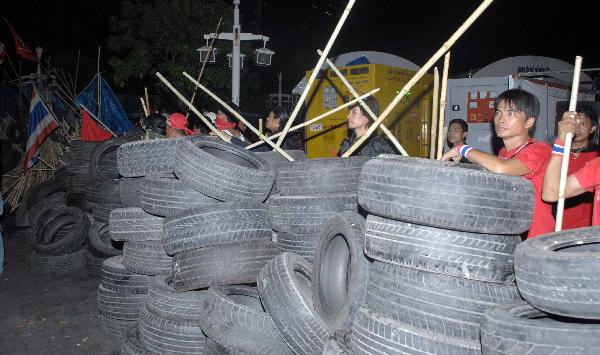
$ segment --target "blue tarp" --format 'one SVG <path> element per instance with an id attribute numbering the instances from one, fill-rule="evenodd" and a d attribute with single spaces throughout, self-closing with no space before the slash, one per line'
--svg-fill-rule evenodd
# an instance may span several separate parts
<path id="1" fill-rule="evenodd" d="M 113 132 L 118 135 L 122 135 L 127 132 L 133 129 L 133 126 L 128 119 L 126 114 L 109 85 L 100 75 L 96 75 L 85 89 L 75 98 L 75 102 L 79 105 L 83 105 L 98 118 Z M 98 78 L 101 77 L 101 111 L 99 116 L 97 110 L 97 98 Z"/>

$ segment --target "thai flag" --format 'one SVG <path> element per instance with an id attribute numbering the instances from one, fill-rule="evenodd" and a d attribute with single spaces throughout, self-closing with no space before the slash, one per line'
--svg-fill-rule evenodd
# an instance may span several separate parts
<path id="1" fill-rule="evenodd" d="M 36 88 L 34 86 L 33 90 L 30 109 L 27 144 L 26 149 L 26 153 L 24 161 L 24 171 L 26 171 L 37 163 L 39 159 L 39 149 L 46 139 L 58 126 L 58 124 L 52 113 L 40 96 Z"/>

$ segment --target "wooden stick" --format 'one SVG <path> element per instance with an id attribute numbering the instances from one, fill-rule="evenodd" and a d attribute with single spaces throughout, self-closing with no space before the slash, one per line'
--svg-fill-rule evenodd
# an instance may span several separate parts
<path id="1" fill-rule="evenodd" d="M 565 195 L 566 183 L 570 157 L 573 134 L 570 131 L 565 138 L 564 152 L 562 161 L 559 188 L 559 197 L 557 206 L 555 232 L 557 232 L 562 230 L 563 215 L 564 211 Z M 575 111 L 577 102 L 578 91 L 582 60 L 582 56 L 576 56 L 573 76 L 573 80 L 569 106 L 569 111 Z"/>
<path id="2" fill-rule="evenodd" d="M 263 131 L 263 119 L 259 119 L 259 131 L 262 135 Z"/>
<path id="3" fill-rule="evenodd" d="M 179 99 L 187 105 L 189 109 L 196 114 L 213 133 L 223 140 L 225 140 L 224 134 L 219 130 L 203 115 L 195 108 L 191 102 L 190 102 L 162 76 L 159 72 L 156 72 L 156 76 L 176 95 Z"/>
<path id="4" fill-rule="evenodd" d="M 439 73 L 437 67 L 434 67 L 433 84 L 432 109 L 430 140 L 430 152 L 429 159 L 436 159 L 436 148 L 437 134 L 438 118 L 438 114 L 439 84 Z"/>
<path id="5" fill-rule="evenodd" d="M 281 145 L 292 124 L 299 112 L 302 106 L 304 101 L 308 95 L 309 91 L 313 84 L 339 33 L 351 10 L 356 0 L 349 0 L 349 1 L 336 26 L 323 51 L 323 53 L 319 59 L 298 101 L 283 130 L 281 135 L 278 139 L 277 144 L 279 146 Z"/>
<path id="6" fill-rule="evenodd" d="M 305 122 L 299 124 L 290 128 L 289 132 L 295 131 L 299 129 L 303 128 L 328 116 L 332 114 L 342 110 L 358 102 L 358 98 L 357 98 L 350 101 L 333 109 Z M 365 94 L 360 96 L 359 99 L 363 99 L 376 93 L 381 89 L 377 88 Z M 251 149 L 264 143 L 264 141 L 259 141 L 246 147 L 246 149 Z M 279 137 L 282 133 L 277 133 L 267 138 L 272 139 Z"/>
<path id="7" fill-rule="evenodd" d="M 283 156 L 290 161 L 294 161 L 294 159 L 286 152 L 266 137 L 258 130 L 251 124 L 245 119 L 229 105 L 189 75 L 185 72 L 183 72 L 184 77 L 185 76 L 193 83 L 216 101 L 226 108 L 232 114 L 239 120 L 245 124 L 253 133 L 257 134 L 259 138 L 266 141 L 272 148 L 278 152 Z"/>
<path id="8" fill-rule="evenodd" d="M 102 118 L 101 117 L 101 85 L 100 66 L 100 62 L 101 48 L 99 45 L 98 49 L 97 68 L 97 74 L 98 80 L 97 91 L 98 119 Z"/>
<path id="9" fill-rule="evenodd" d="M 78 50 L 77 60 L 76 65 L 75 71 L 74 88 L 74 94 L 76 94 L 77 83 L 78 77 L 79 68 L 80 58 L 80 50 Z"/>
<path id="10" fill-rule="evenodd" d="M 348 81 L 330 59 L 326 58 L 326 62 L 330 67 L 336 74 L 354 97 L 357 98 L 360 96 Z M 408 156 L 408 154 L 399 142 L 398 142 L 389 129 L 388 129 L 381 123 L 380 127 L 396 148 L 403 156 Z M 371 117 L 375 120 L 377 119 L 377 116 L 363 100 L 364 99 L 359 99 L 359 103 Z M 318 55 L 322 54 L 321 50 L 317 50 Z"/>
<path id="11" fill-rule="evenodd" d="M 146 108 L 145 110 L 146 114 L 147 117 L 149 114 L 150 105 L 148 91 L 147 87 L 144 87 L 145 104 Z"/>
<path id="12" fill-rule="evenodd" d="M 449 66 L 450 56 L 450 52 L 447 52 L 444 58 L 444 65 L 441 84 L 440 95 L 440 104 L 439 113 L 438 128 L 438 132 L 442 132 L 445 126 L 445 111 L 446 103 L 447 85 Z M 444 135 L 440 134 L 438 138 L 437 145 L 437 159 L 440 160 L 442 156 L 443 152 L 444 145 L 445 139 Z"/>
<path id="13" fill-rule="evenodd" d="M 348 157 L 359 147 L 363 144 L 390 113 L 406 94 L 428 70 L 432 67 L 434 63 L 438 61 L 444 53 L 446 53 L 449 49 L 494 0 L 484 0 L 479 6 L 449 39 L 429 60 L 413 77 L 401 90 L 391 103 L 386 108 L 379 117 L 359 139 L 344 153 L 342 157 Z"/>
<path id="14" fill-rule="evenodd" d="M 143 110 L 145 117 L 148 117 L 149 115 L 144 99 L 145 98 L 140 97 L 140 99 Z"/>
<path id="15" fill-rule="evenodd" d="M 209 53 L 205 58 L 203 61 L 201 69 L 198 76 L 197 80 L 199 83 L 201 79 L 206 65 L 209 57 L 213 50 L 213 46 L 214 42 L 218 36 L 219 31 L 222 20 L 223 17 L 220 17 L 216 28 L 214 33 L 216 34 L 211 40 L 209 47 Z M 190 103 L 194 104 L 193 103 L 196 95 L 197 89 L 197 87 L 195 87 L 190 100 Z M 186 119 L 187 119 L 189 115 L 189 110 L 186 114 Z"/>

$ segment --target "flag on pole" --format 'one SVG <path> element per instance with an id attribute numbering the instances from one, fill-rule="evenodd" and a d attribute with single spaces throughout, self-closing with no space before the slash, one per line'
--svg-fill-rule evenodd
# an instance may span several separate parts
<path id="1" fill-rule="evenodd" d="M 4 20 L 10 31 L 13 37 L 15 44 L 17 54 L 24 58 L 37 63 L 37 56 L 25 43 L 22 39 L 16 32 L 15 30 L 6 19 L 5 17 Z"/>
<path id="2" fill-rule="evenodd" d="M 49 135 L 58 127 L 58 123 L 50 110 L 43 100 L 35 87 L 33 87 L 32 99 L 31 100 L 29 120 L 28 131 L 28 136 L 24 164 L 24 172 L 35 165 L 39 160 L 39 149 Z"/>
<path id="3" fill-rule="evenodd" d="M 8 57 L 8 55 L 7 53 L 3 42 L 0 42 L 0 64 L 2 64 L 6 62 Z"/>
<path id="4" fill-rule="evenodd" d="M 80 132 L 80 140 L 85 141 L 103 141 L 114 136 L 109 132 L 104 129 L 94 121 L 86 110 L 81 110 L 82 122 Z"/>

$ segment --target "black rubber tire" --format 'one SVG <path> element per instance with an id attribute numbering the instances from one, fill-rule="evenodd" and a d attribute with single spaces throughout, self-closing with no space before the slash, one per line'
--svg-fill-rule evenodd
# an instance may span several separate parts
<path id="1" fill-rule="evenodd" d="M 99 143 L 92 152 L 90 156 L 90 161 L 89 165 L 90 169 L 90 175 L 94 180 L 99 181 L 111 182 L 120 178 L 117 167 L 116 154 L 118 147 L 123 144 L 131 141 L 131 138 L 121 137 L 113 137 Z"/>
<path id="2" fill-rule="evenodd" d="M 107 258 L 123 254 L 123 243 L 114 241 L 110 237 L 109 229 L 107 224 L 94 221 L 91 224 L 87 237 L 90 252 L 97 257 Z"/>
<path id="3" fill-rule="evenodd" d="M 81 174 L 77 175 L 73 174 L 74 175 L 69 175 L 69 191 L 79 193 L 85 193 L 86 189 L 86 188 L 91 182 L 91 177 L 87 174 Z"/>
<path id="4" fill-rule="evenodd" d="M 271 198 L 268 205 L 271 213 L 273 224 L 273 229 L 277 231 L 295 234 L 304 234 L 319 233 L 327 220 L 336 214 L 342 212 L 357 212 L 357 196 L 354 194 L 333 194 L 331 195 L 297 196 L 275 196 Z"/>
<path id="5" fill-rule="evenodd" d="M 94 181 L 86 187 L 86 194 L 88 201 L 97 203 L 106 204 L 121 204 L 121 198 L 119 188 L 119 182 L 116 180 L 106 181 Z"/>
<path id="6" fill-rule="evenodd" d="M 139 198 L 141 207 L 149 213 L 165 217 L 171 217 L 185 210 L 205 206 L 219 202 L 221 202 L 198 192 L 187 185 L 173 175 L 162 175 L 158 176 L 146 176 L 143 180 L 140 190 Z"/>
<path id="7" fill-rule="evenodd" d="M 35 250 L 41 255 L 56 255 L 72 253 L 83 248 L 87 240 L 87 236 L 90 225 L 90 221 L 86 215 L 80 210 L 74 207 L 64 207 L 55 211 L 49 215 L 47 220 L 42 225 L 38 232 L 42 240 L 48 242 L 48 244 L 41 244 L 36 245 Z M 61 238 L 56 238 L 58 231 L 68 225 L 73 226 L 67 229 L 68 232 Z"/>
<path id="8" fill-rule="evenodd" d="M 483 354 L 508 354 L 513 355 L 536 354 L 600 354 L 600 323 L 580 321 L 569 318 L 554 316 L 542 312 L 525 303 L 521 304 L 497 307 L 491 309 L 486 312 L 481 327 L 481 342 Z"/>
<path id="9" fill-rule="evenodd" d="M 527 240 L 518 246 L 515 255 L 515 270 L 518 288 L 525 300 L 533 306 L 545 312 L 569 317 L 600 320 L 600 275 L 598 271 L 600 267 L 600 227 L 590 227 L 562 231 L 548 234 Z"/>
<path id="10" fill-rule="evenodd" d="M 56 255 L 38 255 L 35 251 L 27 257 L 26 262 L 27 267 L 30 272 L 38 274 L 44 274 L 52 276 L 61 276 L 75 273 L 85 268 L 85 249 L 80 250 L 70 254 Z"/>
<path id="11" fill-rule="evenodd" d="M 177 146 L 185 139 L 181 138 L 170 138 L 167 139 L 140 140 L 123 144 L 118 148 L 117 155 L 117 162 L 119 173 L 124 177 L 135 177 L 165 173 L 173 173 L 173 165 L 175 161 L 176 151 Z"/>
<path id="12" fill-rule="evenodd" d="M 123 263 L 127 270 L 131 272 L 147 275 L 166 275 L 171 273 L 172 265 L 172 258 L 166 254 L 162 241 L 139 241 L 137 242 L 125 242 L 123 249 Z"/>
<path id="13" fill-rule="evenodd" d="M 164 239 L 166 252 L 170 255 L 185 251 L 206 247 L 217 244 L 222 244 L 255 240 L 271 240 L 272 232 L 268 207 L 264 204 L 255 202 L 221 202 L 183 211 L 175 216 L 165 219 L 164 230 Z"/>
<path id="14" fill-rule="evenodd" d="M 49 200 L 47 199 L 33 205 L 29 211 L 28 218 L 33 232 L 38 236 L 41 242 L 40 229 L 43 223 L 47 221 L 50 215 L 54 213 L 57 210 L 66 207 L 65 203 L 63 201 L 51 199 Z"/>
<path id="15" fill-rule="evenodd" d="M 479 233 L 498 234 L 521 234 L 529 229 L 533 212 L 534 193 L 532 184 L 522 177 L 512 176 L 484 171 L 471 164 L 460 164 L 419 158 L 403 157 L 392 155 L 381 155 L 365 164 L 362 171 L 358 191 L 358 200 L 360 205 L 370 213 L 397 220 L 441 228 Z"/>
<path id="16" fill-rule="evenodd" d="M 140 313 L 139 324 L 139 337 L 140 341 L 146 349 L 162 354 L 203 354 L 205 348 L 206 338 L 197 322 L 176 321 L 163 318 L 144 307 L 143 307 Z"/>
<path id="17" fill-rule="evenodd" d="M 137 329 L 137 320 L 123 320 L 114 318 L 110 318 L 103 315 L 99 313 L 98 318 L 100 323 L 100 327 L 105 334 L 115 337 L 117 339 L 122 339 L 129 330 L 133 329 Z"/>
<path id="18" fill-rule="evenodd" d="M 373 259 L 406 267 L 475 280 L 499 283 L 513 283 L 515 279 L 513 266 L 515 249 L 521 241 L 520 235 L 498 235 L 461 232 L 397 221 L 369 214 L 366 221 L 365 253 Z"/>
<path id="19" fill-rule="evenodd" d="M 357 213 L 345 212 L 334 216 L 324 225 L 316 250 L 312 268 L 312 292 L 314 309 L 316 313 L 331 330 L 340 330 L 349 328 L 358 309 L 364 302 L 367 290 L 369 262 L 363 251 L 365 232 L 365 225 L 364 218 Z"/>
<path id="20" fill-rule="evenodd" d="M 88 275 L 92 278 L 100 279 L 102 274 L 102 271 L 101 271 L 103 263 L 106 259 L 106 258 L 97 257 L 88 251 L 86 254 L 86 268 Z"/>
<path id="21" fill-rule="evenodd" d="M 312 269 L 308 262 L 294 253 L 282 253 L 270 261 L 259 274 L 257 282 L 258 288 L 263 305 L 272 319 L 278 331 L 284 340 L 296 354 L 320 354 L 324 346 L 324 342 L 332 333 L 314 311 L 312 301 L 311 279 Z"/>
<path id="22" fill-rule="evenodd" d="M 78 193 L 69 191 L 66 195 L 66 206 L 71 207 L 76 207 L 80 209 L 85 212 L 92 212 L 92 204 L 87 200 L 87 196 L 84 192 Z"/>
<path id="23" fill-rule="evenodd" d="M 126 208 L 118 208 L 111 211 L 109 219 L 109 226 L 110 236 L 112 240 L 130 242 L 141 241 L 162 240 L 163 236 L 163 218 L 152 215 L 137 207 L 130 207 Z"/>
<path id="24" fill-rule="evenodd" d="M 140 198 L 141 190 L 144 179 L 143 177 L 135 177 L 133 178 L 121 178 L 119 181 L 119 192 L 121 200 L 122 207 L 142 207 L 141 205 Z"/>
<path id="25" fill-rule="evenodd" d="M 122 340 L 120 350 L 120 355 L 158 355 L 157 353 L 147 350 L 143 345 L 139 339 L 139 331 L 137 327 L 133 327 L 127 331 Z"/>
<path id="26" fill-rule="evenodd" d="M 124 320 L 130 320 L 134 321 L 138 319 L 140 308 L 145 304 L 146 294 L 118 292 L 105 288 L 103 284 L 98 285 L 97 298 L 97 303 L 98 311 L 103 315 L 109 318 Z"/>
<path id="27" fill-rule="evenodd" d="M 111 204 L 97 203 L 93 203 L 92 208 L 92 215 L 95 221 L 100 222 L 105 224 L 109 224 L 109 220 L 110 212 L 115 209 L 123 207 L 121 204 Z"/>
<path id="28" fill-rule="evenodd" d="M 68 185 L 64 181 L 60 181 L 56 179 L 50 179 L 40 183 L 33 188 L 28 192 L 24 202 L 24 206 L 26 211 L 30 211 L 33 205 L 39 202 L 45 200 L 49 196 L 57 193 L 58 192 L 62 192 L 66 194 L 68 190 Z"/>
<path id="29" fill-rule="evenodd" d="M 73 140 L 71 143 L 69 151 L 70 157 L 72 159 L 89 160 L 93 151 L 98 145 L 100 142 L 91 141 Z"/>
<path id="30" fill-rule="evenodd" d="M 288 252 L 293 252 L 304 258 L 306 260 L 312 265 L 314 258 L 316 247 L 320 237 L 320 233 L 304 234 L 296 234 L 281 232 L 277 232 L 276 241 L 279 253 Z"/>
<path id="31" fill-rule="evenodd" d="M 151 276 L 128 272 L 123 264 L 123 256 L 116 256 L 106 259 L 104 262 L 101 269 L 101 282 L 104 288 L 113 291 L 121 293 L 147 294 L 152 284 L 153 277 Z"/>
<path id="32" fill-rule="evenodd" d="M 291 195 L 297 196 L 312 195 L 335 194 L 345 193 L 356 194 L 361 168 L 370 159 L 365 157 L 350 157 L 345 159 L 333 158 L 329 158 L 311 159 L 303 161 L 290 162 L 277 170 L 276 184 L 277 190 L 280 195 L 290 196 Z"/>
<path id="33" fill-rule="evenodd" d="M 366 304 L 376 312 L 396 321 L 442 336 L 477 341 L 479 336 L 479 323 L 484 312 L 491 307 L 522 302 L 517 289 L 514 285 L 490 283 L 475 281 L 387 264 L 375 261 L 371 264 L 367 289 Z"/>
<path id="34" fill-rule="evenodd" d="M 283 354 L 294 354 L 283 340 L 277 331 L 271 319 L 262 306 L 258 291 L 255 287 L 231 285 L 233 286 L 211 287 L 208 291 L 202 312 L 200 323 L 203 331 L 211 338 L 220 344 L 229 352 L 240 352 L 259 355 L 266 354 L 278 355 Z"/>
<path id="35" fill-rule="evenodd" d="M 278 170 L 283 167 L 287 166 L 287 163 L 291 163 L 285 157 L 278 152 L 273 150 L 274 151 L 259 152 L 255 152 L 255 154 L 267 162 L 273 169 Z M 300 150 L 284 150 L 289 155 L 296 161 L 303 161 L 307 159 L 305 151 Z"/>
<path id="36" fill-rule="evenodd" d="M 204 290 L 182 292 L 175 289 L 170 276 L 160 275 L 153 278 L 152 286 L 148 292 L 148 296 L 146 306 L 150 311 L 165 319 L 197 322 L 201 320 L 202 310 L 208 291 Z"/>
<path id="37" fill-rule="evenodd" d="M 186 184 L 201 193 L 221 201 L 250 201 L 263 202 L 269 195 L 275 179 L 275 171 L 262 159 L 247 150 L 232 144 L 211 139 L 194 142 L 187 140 L 183 141 L 177 150 L 177 155 L 174 168 L 175 175 Z"/>
<path id="38" fill-rule="evenodd" d="M 230 352 L 228 352 L 226 348 L 214 340 L 207 336 L 206 340 L 206 344 L 205 355 L 234 355 Z"/>
<path id="39" fill-rule="evenodd" d="M 354 355 L 371 354 L 387 355 L 394 354 L 403 354 L 470 355 L 481 355 L 481 347 L 478 341 L 447 337 L 420 329 L 391 319 L 377 313 L 366 306 L 361 306 L 358 311 L 352 329 L 352 336 L 351 343 Z"/>
<path id="40" fill-rule="evenodd" d="M 204 248 L 177 253 L 173 258 L 173 282 L 176 289 L 182 291 L 198 289 L 216 286 L 233 284 L 254 283 L 263 266 L 277 254 L 276 244 L 269 240 L 255 240 L 251 241 L 215 245 Z"/>

